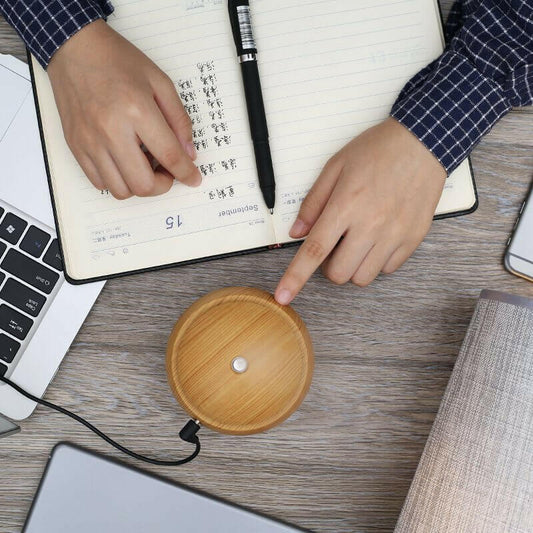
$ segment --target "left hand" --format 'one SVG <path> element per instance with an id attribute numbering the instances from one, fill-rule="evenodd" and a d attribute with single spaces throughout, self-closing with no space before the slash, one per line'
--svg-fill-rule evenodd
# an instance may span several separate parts
<path id="1" fill-rule="evenodd" d="M 392 273 L 404 263 L 419 245 L 429 230 L 445 182 L 446 172 L 439 162 L 420 140 L 392 117 L 364 132 L 331 158 L 305 199 L 290 233 L 291 238 L 307 237 L 279 283 L 275 293 L 276 300 L 284 306 L 290 303 L 321 263 L 325 275 L 336 284 L 344 284 L 350 280 L 361 288 L 371 283 L 380 272 Z"/>

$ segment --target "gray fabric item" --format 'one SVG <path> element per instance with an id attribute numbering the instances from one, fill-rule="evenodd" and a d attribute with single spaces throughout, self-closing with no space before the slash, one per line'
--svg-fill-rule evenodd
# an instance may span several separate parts
<path id="1" fill-rule="evenodd" d="M 491 291 L 483 291 L 481 295 L 412 483 L 394 533 L 487 532 L 523 533 L 533 531 L 533 300 Z"/>

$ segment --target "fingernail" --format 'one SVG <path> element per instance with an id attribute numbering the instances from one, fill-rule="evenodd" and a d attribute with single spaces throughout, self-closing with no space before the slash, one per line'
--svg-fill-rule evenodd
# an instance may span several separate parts
<path id="1" fill-rule="evenodd" d="M 278 303 L 282 305 L 287 305 L 291 302 L 292 298 L 291 292 L 286 289 L 282 289 L 278 291 L 277 292 L 275 297 Z"/>
<path id="2" fill-rule="evenodd" d="M 193 187 L 197 187 L 201 185 L 202 181 L 202 177 L 200 171 L 197 171 L 195 175 L 195 179 L 193 180 L 191 184 Z"/>
<path id="3" fill-rule="evenodd" d="M 291 236 L 298 237 L 303 235 L 307 232 L 308 226 L 305 222 L 300 219 L 297 219 L 294 223 L 289 233 L 290 233 Z"/>
<path id="4" fill-rule="evenodd" d="M 201 174 L 199 170 L 196 170 L 198 171 L 186 177 L 177 178 L 175 175 L 174 178 L 175 180 L 180 182 L 189 187 L 196 187 L 200 186 L 202 182 L 202 178 Z"/>
<path id="5" fill-rule="evenodd" d="M 186 144 L 186 151 L 191 159 L 194 161 L 197 157 L 197 152 L 194 144 L 192 142 Z"/>

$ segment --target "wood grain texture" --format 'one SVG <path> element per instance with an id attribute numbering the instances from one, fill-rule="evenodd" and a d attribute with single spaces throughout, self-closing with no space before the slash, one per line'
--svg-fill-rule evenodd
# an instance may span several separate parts
<path id="1" fill-rule="evenodd" d="M 166 368 L 170 386 L 175 396 L 188 413 L 205 427 L 224 433 L 236 435 L 248 435 L 268 430 L 285 420 L 297 409 L 307 394 L 312 379 L 314 358 L 310 336 L 302 320 L 292 308 L 279 305 L 270 293 L 256 288 L 228 287 L 210 293 L 199 299 L 182 315 L 171 333 L 167 347 Z M 239 358 L 246 362 L 247 367 L 240 374 L 233 369 L 233 361 Z"/>
<path id="2" fill-rule="evenodd" d="M 505 246 L 533 175 L 533 110 L 523 108 L 507 115 L 474 151 L 472 158 L 481 205 L 471 216 L 435 222 L 428 237 L 408 263 L 394 275 L 380 278 L 366 290 L 352 286 L 336 287 L 316 273 L 294 305 L 309 329 L 315 348 L 315 372 L 310 392 L 298 411 L 287 422 L 265 433 L 243 438 L 202 431 L 203 454 L 193 463 L 176 469 L 147 467 L 153 471 L 318 532 L 384 532 L 393 530 L 481 289 L 490 288 L 533 297 L 533 284 L 509 275 L 501 265 Z M 165 375 L 165 352 L 168 336 L 177 318 L 194 300 L 212 290 L 231 285 L 253 286 L 272 291 L 294 253 L 294 248 L 139 275 L 109 282 L 81 330 L 47 394 L 47 399 L 71 408 L 132 448 L 164 458 L 183 457 L 191 451 L 177 438 L 186 416 L 173 398 Z M 72 421 L 38 407 L 36 414 L 22 424 L 22 433 L 0 441 L 0 531 L 12 533 L 20 531 L 51 447 L 60 440 L 68 440 L 123 459 L 105 444 Z M 0 20 L 0 51 L 24 58 L 24 50 L 13 31 Z"/>

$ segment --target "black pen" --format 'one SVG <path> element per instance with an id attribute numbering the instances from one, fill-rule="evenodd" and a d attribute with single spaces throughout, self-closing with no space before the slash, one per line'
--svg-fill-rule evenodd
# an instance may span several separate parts
<path id="1" fill-rule="evenodd" d="M 254 149 L 260 187 L 266 204 L 272 215 L 274 211 L 275 199 L 275 181 L 269 142 L 269 137 L 257 61 L 257 50 L 252 31 L 249 4 L 249 0 L 228 0 L 229 15 L 238 58 L 240 62 L 251 133 Z"/>

